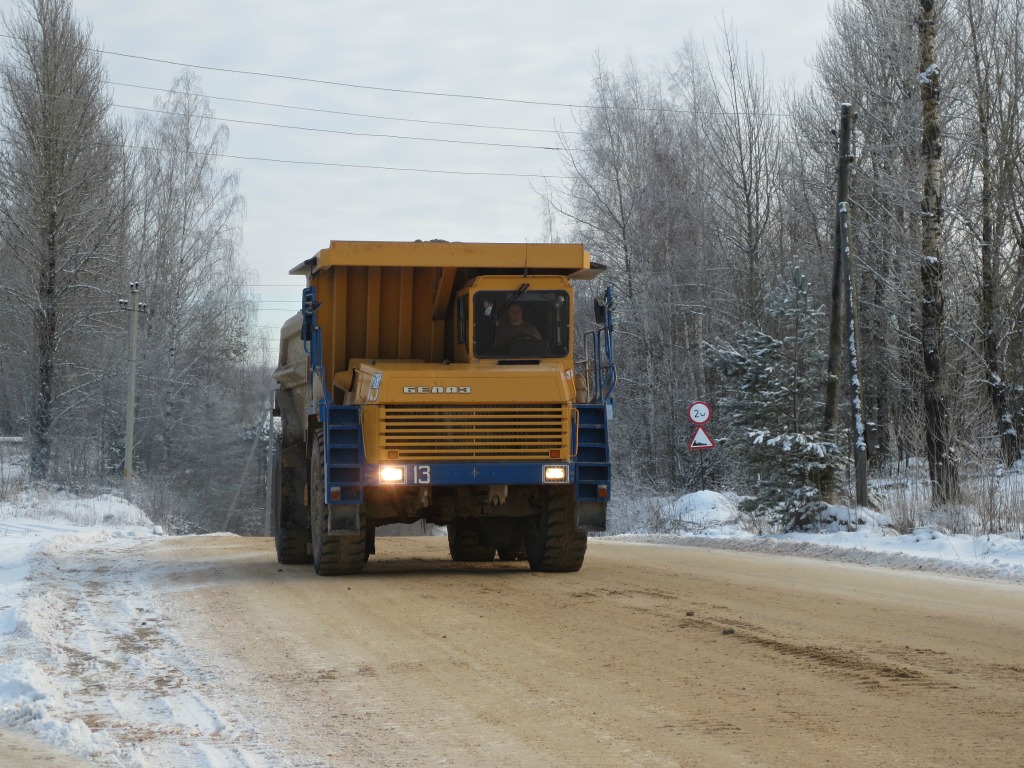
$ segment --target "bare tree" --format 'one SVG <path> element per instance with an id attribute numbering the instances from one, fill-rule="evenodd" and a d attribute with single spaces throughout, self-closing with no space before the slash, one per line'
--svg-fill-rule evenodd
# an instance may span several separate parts
<path id="1" fill-rule="evenodd" d="M 1019 210 L 1015 174 L 1021 160 L 1020 151 L 1022 136 L 1019 88 L 1024 75 L 1021 71 L 1023 4 L 1020 0 L 957 0 L 953 8 L 964 23 L 953 28 L 963 31 L 956 43 L 970 64 L 963 88 L 965 106 L 973 106 L 973 115 L 964 114 L 964 137 L 970 151 L 962 164 L 966 188 L 961 210 L 957 212 L 972 252 L 976 250 L 980 260 L 976 271 L 979 346 L 985 369 L 986 386 L 995 420 L 1004 466 L 1010 466 L 1022 455 L 1010 403 L 1011 382 L 1008 378 L 1005 352 L 1013 313 L 1007 300 L 1008 266 L 1012 263 L 1005 251 L 1015 245 L 1010 233 L 1013 212 Z"/>
<path id="2" fill-rule="evenodd" d="M 103 356 L 94 344 L 109 328 L 109 282 L 120 258 L 117 246 L 125 199 L 121 191 L 122 139 L 109 116 L 110 102 L 103 85 L 105 74 L 99 54 L 91 47 L 89 30 L 74 17 L 70 0 L 25 0 L 2 21 L 11 43 L 0 70 L 4 93 L 0 122 L 4 140 L 0 153 L 0 186 L 5 192 L 0 209 L 0 292 L 22 328 L 29 327 L 31 343 L 21 350 L 26 372 L 31 372 L 32 390 L 30 395 L 31 475 L 38 480 L 50 471 L 55 428 L 76 413 L 103 375 Z"/>
<path id="3" fill-rule="evenodd" d="M 187 70 L 176 78 L 168 92 L 155 101 L 156 112 L 139 119 L 139 193 L 132 230 L 137 249 L 132 255 L 132 270 L 144 289 L 151 312 L 145 318 L 140 347 L 138 457 L 150 484 L 165 487 L 167 497 L 188 498 L 192 512 L 182 524 L 197 526 L 193 530 L 216 529 L 223 525 L 224 505 L 237 502 L 237 488 L 224 478 L 240 478 L 245 470 L 238 464 L 252 454 L 252 437 L 245 429 L 258 423 L 263 405 L 258 386 L 255 394 L 239 384 L 254 381 L 250 375 L 255 305 L 247 287 L 252 280 L 240 256 L 241 226 L 245 202 L 238 190 L 239 176 L 219 164 L 228 140 L 227 128 L 217 121 L 194 73 Z"/>
<path id="4" fill-rule="evenodd" d="M 656 74 L 642 74 L 630 63 L 619 73 L 610 72 L 599 60 L 590 108 L 582 114 L 580 139 L 567 148 L 567 171 L 572 180 L 551 204 L 573 222 L 575 232 L 600 260 L 609 264 L 619 300 L 618 318 L 622 420 L 635 424 L 637 439 L 626 447 L 629 476 L 645 487 L 667 489 L 685 481 L 685 453 L 679 445 L 688 439 L 684 402 L 703 394 L 702 344 L 706 319 L 701 297 L 704 250 L 698 245 L 700 192 L 694 187 L 691 162 L 696 150 L 683 138 L 689 122 L 666 97 Z"/>
<path id="5" fill-rule="evenodd" d="M 672 81 L 674 93 L 685 104 L 694 106 L 694 128 L 706 161 L 698 166 L 702 174 L 698 181 L 708 201 L 708 246 L 715 244 L 715 261 L 725 266 L 723 285 L 729 286 L 729 304 L 717 304 L 719 311 L 729 311 L 737 322 L 754 322 L 761 319 L 765 289 L 780 274 L 783 261 L 780 218 L 781 126 L 775 105 L 776 95 L 761 64 L 739 42 L 734 30 L 726 26 L 721 34 L 714 59 L 693 43 L 684 46 L 677 55 Z"/>

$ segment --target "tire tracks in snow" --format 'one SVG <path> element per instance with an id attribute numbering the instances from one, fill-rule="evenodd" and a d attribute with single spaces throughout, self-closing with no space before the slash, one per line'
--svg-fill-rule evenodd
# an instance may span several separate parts
<path id="1" fill-rule="evenodd" d="M 26 593 L 14 632 L 5 637 L 0 684 L 20 685 L 23 695 L 8 699 L 0 712 L 0 723 L 31 732 L 98 765 L 151 767 L 172 765 L 202 768 L 257 768 L 295 765 L 260 741 L 260 735 L 244 718 L 218 701 L 216 670 L 203 669 L 192 660 L 186 646 L 166 623 L 158 602 L 164 575 L 145 555 L 157 540 L 120 538 L 108 532 L 57 537 L 43 544 L 29 560 L 29 572 L 25 580 Z"/>

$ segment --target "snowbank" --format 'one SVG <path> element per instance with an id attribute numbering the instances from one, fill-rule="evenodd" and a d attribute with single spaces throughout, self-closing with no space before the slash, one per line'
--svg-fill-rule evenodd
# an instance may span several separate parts
<path id="1" fill-rule="evenodd" d="M 831 506 L 822 517 L 831 521 L 819 532 L 754 535 L 743 528 L 734 498 L 709 491 L 702 491 L 664 502 L 658 512 L 659 522 L 668 527 L 669 533 L 622 534 L 608 538 L 614 540 L 794 555 L 900 569 L 927 570 L 943 573 L 1000 579 L 1024 583 L 1024 543 L 1019 536 L 1005 535 L 974 536 L 945 534 L 935 526 L 922 526 L 903 536 L 895 533 L 885 515 L 868 509 Z"/>

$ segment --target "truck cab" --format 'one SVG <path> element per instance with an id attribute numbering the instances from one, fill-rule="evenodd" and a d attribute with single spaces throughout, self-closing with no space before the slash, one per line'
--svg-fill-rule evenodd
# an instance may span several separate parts
<path id="1" fill-rule="evenodd" d="M 474 279 L 458 295 L 456 303 L 456 336 L 455 359 L 459 362 L 475 361 L 508 364 L 512 361 L 528 359 L 560 360 L 572 368 L 572 331 L 573 307 L 571 286 L 565 277 L 535 278 L 478 277 Z"/>

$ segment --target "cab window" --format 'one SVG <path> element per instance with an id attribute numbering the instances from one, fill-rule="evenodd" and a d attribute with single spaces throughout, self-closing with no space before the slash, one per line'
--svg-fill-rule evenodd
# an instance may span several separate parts
<path id="1" fill-rule="evenodd" d="M 546 291 L 514 290 L 510 291 L 479 291 L 473 297 L 474 354 L 479 358 L 520 359 L 524 358 L 563 357 L 569 353 L 569 297 L 566 291 Z"/>

